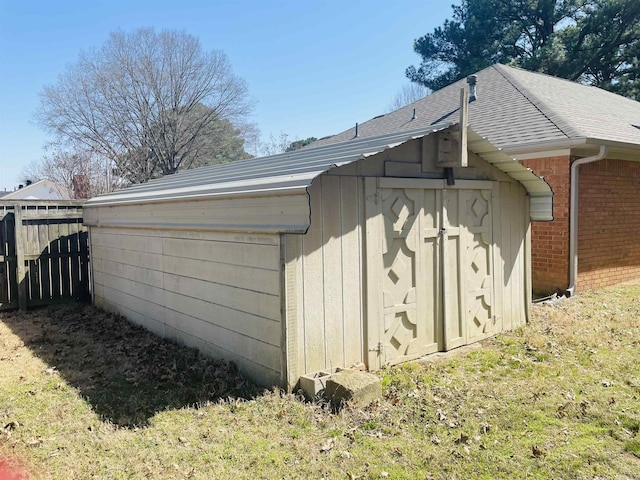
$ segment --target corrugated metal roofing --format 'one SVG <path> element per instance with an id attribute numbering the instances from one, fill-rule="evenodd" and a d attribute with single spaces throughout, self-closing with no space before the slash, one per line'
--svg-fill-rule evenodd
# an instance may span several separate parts
<path id="1" fill-rule="evenodd" d="M 86 203 L 86 208 L 105 205 L 156 202 L 192 198 L 206 198 L 235 195 L 252 195 L 270 192 L 286 193 L 304 190 L 309 187 L 315 178 L 334 167 L 340 167 L 402 144 L 413 139 L 420 138 L 452 126 L 450 122 L 429 127 L 366 138 L 354 138 L 341 142 L 301 149 L 293 152 L 189 170 L 93 198 Z M 536 220 L 552 220 L 552 192 L 547 183 L 499 150 L 469 128 L 469 149 L 524 185 L 531 197 L 531 219 Z"/>
<path id="2" fill-rule="evenodd" d="M 469 126 L 497 147 L 508 151 L 521 145 L 541 142 L 560 143 L 567 140 L 587 138 L 626 143 L 640 147 L 640 131 L 632 125 L 640 125 L 640 103 L 604 90 L 549 76 L 502 65 L 494 65 L 477 73 L 478 98 L 469 104 Z M 359 124 L 358 135 L 364 137 L 428 127 L 439 122 L 455 120 L 458 116 L 459 94 L 461 88 L 467 88 L 465 78 L 398 110 Z M 346 140 L 354 136 L 354 127 L 334 136 L 318 141 L 319 146 Z M 417 117 L 413 120 L 413 108 Z"/>
<path id="3" fill-rule="evenodd" d="M 451 124 L 441 124 L 427 129 L 414 132 L 402 132 L 370 138 L 358 138 L 317 148 L 308 148 L 286 153 L 183 171 L 178 173 L 91 199 L 86 205 L 101 205 L 113 203 L 123 203 L 222 195 L 243 194 L 253 194 L 262 192 L 306 189 L 316 177 L 335 166 L 342 166 L 401 144 L 411 139 L 418 138 L 451 126 Z"/>

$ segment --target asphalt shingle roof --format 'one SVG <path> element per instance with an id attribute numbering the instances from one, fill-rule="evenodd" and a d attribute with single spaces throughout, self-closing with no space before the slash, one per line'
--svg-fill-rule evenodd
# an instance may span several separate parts
<path id="1" fill-rule="evenodd" d="M 541 142 L 561 142 L 566 140 L 587 138 L 640 145 L 640 119 L 640 103 L 598 88 L 516 68 L 502 65 L 494 65 L 477 73 L 478 98 L 469 104 L 469 126 L 496 146 L 507 151 L 525 144 Z M 463 79 L 435 92 L 420 100 L 388 114 L 374 118 L 359 125 L 358 136 L 365 137 L 423 128 L 445 121 L 454 122 L 458 119 L 460 88 L 467 88 L 467 81 Z M 344 141 L 354 137 L 355 127 L 349 130 L 314 143 L 314 146 Z M 416 118 L 412 120 L 414 108 L 416 112 Z"/>

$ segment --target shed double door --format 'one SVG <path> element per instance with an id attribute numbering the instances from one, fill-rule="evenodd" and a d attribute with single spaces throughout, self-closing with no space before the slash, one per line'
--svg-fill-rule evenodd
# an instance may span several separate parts
<path id="1" fill-rule="evenodd" d="M 455 186 L 446 186 L 443 180 L 384 178 L 366 178 L 365 183 L 366 213 L 367 343 L 369 368 L 376 369 L 385 364 L 394 364 L 438 351 L 444 351 L 485 338 L 492 333 L 495 320 L 493 309 L 494 305 L 492 215 L 493 182 L 480 181 L 457 181 Z"/>

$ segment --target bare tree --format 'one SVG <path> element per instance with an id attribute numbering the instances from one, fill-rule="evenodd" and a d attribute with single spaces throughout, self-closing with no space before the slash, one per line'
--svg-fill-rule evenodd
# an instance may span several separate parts
<path id="1" fill-rule="evenodd" d="M 86 149 L 77 148 L 73 150 L 64 149 L 58 144 L 49 144 L 45 149 L 45 155 L 42 159 L 32 162 L 22 170 L 21 175 L 23 179 L 41 180 L 45 179 L 50 180 L 64 188 L 76 198 L 87 198 L 112 191 L 123 186 L 123 180 L 114 174 L 111 161 L 106 158 Z"/>
<path id="2" fill-rule="evenodd" d="M 54 85 L 46 86 L 42 92 L 38 120 L 43 127 L 61 139 L 73 142 L 112 161 L 117 174 L 133 183 L 139 183 L 160 175 L 165 175 L 203 163 L 202 158 L 210 152 L 202 147 L 201 137 L 215 121 L 241 122 L 254 106 L 244 80 L 234 75 L 226 55 L 219 51 L 204 51 L 197 38 L 182 32 L 168 30 L 158 33 L 147 27 L 130 33 L 114 32 L 101 48 L 82 52 L 77 63 L 69 67 Z"/>
<path id="3" fill-rule="evenodd" d="M 396 93 L 392 101 L 388 107 L 388 112 L 394 111 L 427 96 L 431 92 L 428 88 L 422 85 L 415 83 L 411 83 L 402 87 L 402 89 Z"/>
<path id="4" fill-rule="evenodd" d="M 277 138 L 274 134 L 270 133 L 268 140 L 260 143 L 258 153 L 259 156 L 268 156 L 277 154 L 285 152 L 287 148 L 290 144 L 289 135 L 283 132 L 281 132 Z"/>

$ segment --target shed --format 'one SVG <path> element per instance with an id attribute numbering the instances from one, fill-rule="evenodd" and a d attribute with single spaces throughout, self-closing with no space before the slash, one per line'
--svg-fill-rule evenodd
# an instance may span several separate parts
<path id="1" fill-rule="evenodd" d="M 438 351 L 448 350 L 526 323 L 530 298 L 530 220 L 552 220 L 552 192 L 545 182 L 472 131 L 468 130 L 468 167 L 442 168 L 436 162 L 443 145 L 459 127 L 442 123 L 428 128 L 365 138 L 356 137 L 330 145 L 305 148 L 294 152 L 190 170 L 92 199 L 85 206 L 84 222 L 89 226 L 95 304 L 122 315 L 156 333 L 212 355 L 234 361 L 243 373 L 261 384 L 294 387 L 301 375 L 363 362 L 371 370 Z"/>

